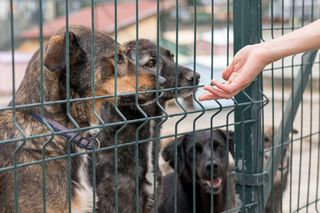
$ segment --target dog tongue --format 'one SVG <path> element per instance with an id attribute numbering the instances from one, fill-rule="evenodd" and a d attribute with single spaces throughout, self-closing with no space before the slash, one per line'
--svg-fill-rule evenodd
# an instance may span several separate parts
<path id="1" fill-rule="evenodd" d="M 215 187 L 219 186 L 220 182 L 220 178 L 214 178 L 213 181 L 213 186 Z"/>

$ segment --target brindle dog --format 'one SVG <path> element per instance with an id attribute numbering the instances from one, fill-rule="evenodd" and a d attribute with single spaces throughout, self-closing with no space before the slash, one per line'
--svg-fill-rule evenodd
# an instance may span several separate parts
<path id="1" fill-rule="evenodd" d="M 42 107 L 30 107 L 26 109 L 17 109 L 14 118 L 12 110 L 0 111 L 0 168 L 5 170 L 0 173 L 0 212 L 13 212 L 16 207 L 21 213 L 41 212 L 45 205 L 47 212 L 52 213 L 68 212 L 69 204 L 73 212 L 81 212 L 85 213 L 93 211 L 93 194 L 91 184 L 87 177 L 87 154 L 71 158 L 71 169 L 69 170 L 69 162 L 66 155 L 82 151 L 76 145 L 69 143 L 60 135 L 51 136 L 49 129 L 42 123 L 32 118 L 32 114 L 39 114 L 43 109 L 44 116 L 53 119 L 66 127 L 73 127 L 67 116 L 66 105 L 63 101 Z M 70 99 L 91 97 L 93 89 L 96 96 L 114 95 L 114 93 L 127 93 L 136 91 L 135 75 L 136 65 L 125 57 L 124 47 L 118 44 L 118 60 L 114 62 L 114 52 L 115 44 L 114 40 L 104 33 L 94 32 L 95 46 L 94 52 L 95 58 L 94 65 L 91 58 L 91 45 L 92 35 L 91 30 L 82 26 L 71 26 L 68 33 L 63 29 L 57 32 L 44 46 L 43 67 L 43 85 L 44 91 L 43 100 L 48 101 L 64 100 L 66 96 L 66 38 L 69 37 L 70 60 Z M 40 90 L 40 54 L 38 50 L 33 56 L 29 63 L 23 80 L 16 93 L 16 105 L 39 103 L 41 95 Z M 98 123 L 92 109 L 92 101 L 91 100 L 71 103 L 71 114 L 80 127 L 87 126 L 92 126 Z M 139 91 L 155 89 L 155 75 L 139 67 Z M 113 103 L 113 99 L 95 99 L 95 113 L 100 116 L 100 108 L 106 100 Z M 142 103 L 148 102 L 151 96 L 147 94 L 139 96 Z M 114 91 L 115 77 L 114 70 L 117 66 L 117 91 Z M 27 137 L 34 136 L 49 133 L 49 137 L 38 137 L 23 139 Z M 63 156 L 65 158 L 51 161 L 42 160 Z M 91 80 L 91 66 L 94 66 L 94 79 Z M 68 190 L 71 190 L 71 204 L 68 200 Z M 68 185 L 68 179 L 71 175 L 71 189 Z M 38 163 L 31 165 L 22 165 L 37 161 Z M 118 100 L 121 104 L 123 96 Z M 94 88 L 91 86 L 94 80 Z"/>
<path id="2" fill-rule="evenodd" d="M 138 209 L 144 213 L 149 213 L 154 211 L 154 199 L 160 199 L 160 180 L 161 174 L 155 161 L 158 157 L 159 144 L 155 141 L 151 140 L 138 145 L 130 144 L 118 148 L 118 206 L 116 206 L 114 196 L 116 192 L 114 174 L 115 169 L 114 162 L 114 150 L 105 152 L 99 154 L 97 160 L 97 193 L 99 198 L 98 205 L 98 211 L 106 213 L 115 212 L 116 207 L 122 212 L 130 213 L 134 212 Z M 174 56 L 168 49 L 160 48 L 159 61 L 158 59 L 159 74 L 168 80 L 163 86 L 165 90 L 159 99 L 159 103 L 155 103 L 145 106 L 140 106 L 142 111 L 151 119 L 144 122 L 140 120 L 130 123 L 122 128 L 122 125 L 108 126 L 102 133 L 100 137 L 101 146 L 105 147 L 114 145 L 115 135 L 117 135 L 117 143 L 123 145 L 126 143 L 138 140 L 145 140 L 155 138 L 157 133 L 160 129 L 160 118 L 163 114 L 163 110 L 167 101 L 176 97 L 176 94 L 174 89 L 176 80 L 176 64 L 174 60 Z M 139 65 L 146 69 L 151 73 L 156 73 L 157 67 L 157 54 L 156 45 L 151 41 L 144 39 L 139 39 Z M 114 122 L 122 121 L 124 116 L 129 121 L 140 119 L 145 120 L 144 116 L 136 106 L 118 106 L 123 116 L 122 118 L 111 104 L 105 104 L 104 119 Z M 200 75 L 185 67 L 179 65 L 177 71 L 178 87 L 190 86 L 178 91 L 178 97 L 184 97 L 191 95 L 194 89 L 193 84 L 197 85 L 199 82 Z M 136 41 L 131 41 L 125 44 L 127 56 L 132 60 L 136 60 Z M 159 172 L 154 176 L 155 170 Z"/>

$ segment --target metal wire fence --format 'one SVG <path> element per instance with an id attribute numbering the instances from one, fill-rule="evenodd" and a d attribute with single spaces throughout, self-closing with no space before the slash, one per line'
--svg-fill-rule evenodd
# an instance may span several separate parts
<path id="1" fill-rule="evenodd" d="M 283 59 L 269 66 L 264 73 L 264 81 L 265 85 L 271 85 L 271 90 L 264 90 L 265 94 L 268 93 L 271 106 L 271 123 L 272 130 L 268 132 L 265 127 L 265 132 L 272 140 L 272 146 L 265 148 L 265 155 L 271 158 L 264 165 L 264 170 L 268 173 L 269 177 L 275 177 L 274 179 L 269 178 L 270 184 L 264 185 L 264 198 L 266 211 L 289 212 L 317 212 L 318 189 L 318 170 L 314 170 L 318 161 L 316 158 L 317 154 L 313 151 L 319 143 L 319 104 L 314 100 L 319 100 L 319 86 L 317 85 L 319 81 L 319 63 L 317 50 Z M 316 8 L 319 3 L 318 1 L 293 1 L 289 2 L 273 1 L 269 3 L 270 7 L 267 12 L 271 20 L 269 23 L 262 23 L 261 37 L 262 41 L 274 38 L 299 28 L 319 18 L 319 12 Z M 278 89 L 279 95 L 276 94 Z"/>
<path id="2" fill-rule="evenodd" d="M 208 104 L 197 100 L 202 87 L 221 74 L 219 70 L 228 65 L 233 54 L 248 44 L 263 42 L 299 28 L 319 18 L 319 2 L 315 0 L 291 1 L 256 1 L 250 0 L 228 1 L 117 1 L 107 2 L 91 0 L 87 20 L 91 21 L 87 27 L 75 27 L 70 20 L 69 8 L 71 1 L 67 0 L 60 3 L 66 5 L 62 33 L 54 32 L 47 38 L 48 27 L 54 27 L 44 21 L 46 1 L 40 0 L 36 3 L 39 16 L 38 39 L 39 49 L 30 60 L 23 81 L 17 86 L 16 66 L 17 36 L 15 32 L 15 8 L 20 1 L 10 0 L 8 10 L 10 14 L 11 71 L 1 70 L 12 77 L 11 102 L 0 108 L 0 212 L 163 212 L 162 207 L 170 204 L 170 212 L 186 212 L 180 206 L 184 195 L 188 198 L 185 208 L 192 212 L 318 212 L 320 129 L 320 105 L 319 56 L 316 50 L 283 59 L 268 66 L 258 78 L 245 90 L 229 101 L 217 100 Z M 225 158 L 223 181 L 223 200 L 218 200 L 219 193 L 214 190 L 215 179 L 219 173 L 214 169 L 215 159 L 214 155 L 218 129 L 224 129 L 224 152 Z M 199 143 L 209 131 L 210 138 L 209 191 L 204 192 L 199 189 L 202 183 L 199 171 Z M 154 18 L 155 41 L 142 40 L 141 20 L 148 4 L 153 5 L 148 16 Z M 109 12 L 112 23 L 112 39 L 100 31 L 98 13 Z M 181 192 L 180 170 L 182 163 L 190 172 L 190 191 Z M 173 148 L 172 163 L 164 162 L 163 150 L 171 144 Z M 133 28 L 123 25 L 124 14 L 134 13 Z M 215 32 L 224 27 L 224 47 L 215 45 L 220 38 Z M 126 38 L 130 37 L 131 43 L 119 42 L 119 31 L 125 28 Z M 190 153 L 183 149 L 180 142 L 189 136 Z M 187 34 L 192 41 L 188 51 L 181 42 Z M 171 29 L 172 39 L 163 40 L 166 29 Z M 162 199 L 167 191 L 172 191 L 170 201 Z M 111 5 L 109 11 L 99 10 L 104 4 Z M 208 65 L 204 72 L 199 64 L 205 60 Z M 228 154 L 234 146 L 234 163 Z M 172 178 L 172 185 L 164 186 L 168 177 Z M 50 51 L 59 49 L 60 44 L 62 50 L 50 55 Z M 221 21 L 221 8 L 225 9 L 223 21 Z M 208 57 L 203 57 L 203 48 L 207 50 Z M 203 28 L 210 32 L 205 38 Z M 189 59 L 182 55 L 187 52 Z M 186 21 L 186 10 L 189 15 Z"/>

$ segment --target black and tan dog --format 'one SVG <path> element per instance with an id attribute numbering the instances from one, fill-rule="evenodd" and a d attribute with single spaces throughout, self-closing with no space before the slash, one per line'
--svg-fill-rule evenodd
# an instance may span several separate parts
<path id="1" fill-rule="evenodd" d="M 119 212 L 136 212 L 137 209 L 144 213 L 149 213 L 154 211 L 154 199 L 160 199 L 160 194 L 161 174 L 155 161 L 158 157 L 159 144 L 153 140 L 136 145 L 129 144 L 118 149 L 118 206 L 116 206 L 114 197 L 116 192 L 114 176 L 115 167 L 113 161 L 114 155 L 114 151 L 104 152 L 98 155 L 97 169 L 97 191 L 99 198 L 98 207 L 98 211 L 106 213 L 115 212 L 115 208 L 118 208 Z M 99 138 L 101 142 L 101 146 L 105 147 L 114 145 L 115 135 L 117 135 L 118 144 L 122 145 L 129 142 L 140 140 L 145 140 L 155 138 L 157 133 L 161 129 L 160 123 L 166 101 L 176 97 L 175 88 L 176 78 L 178 83 L 177 87 L 189 87 L 177 91 L 178 97 L 185 97 L 191 95 L 194 89 L 191 87 L 198 84 L 200 76 L 189 69 L 179 65 L 177 71 L 177 76 L 175 75 L 176 69 L 176 64 L 174 60 L 174 55 L 168 50 L 161 47 L 158 61 L 157 58 L 157 49 L 154 43 L 145 39 L 140 39 L 138 47 L 139 53 L 139 65 L 155 75 L 158 65 L 159 69 L 159 74 L 167 80 L 163 87 L 165 90 L 159 100 L 159 104 L 155 103 L 145 106 L 140 105 L 140 109 L 136 106 L 118 106 L 123 116 L 120 116 L 112 105 L 106 104 L 104 119 L 114 122 L 122 121 L 124 116 L 129 121 L 139 120 L 138 121 L 128 123 L 124 128 L 120 125 L 116 126 L 108 126 L 103 132 Z M 136 41 L 131 41 L 125 44 L 127 56 L 132 60 L 136 60 Z M 148 121 L 144 116 L 148 116 Z M 153 171 L 157 171 L 156 175 Z M 146 114 L 144 115 L 141 110 Z"/>
<path id="2" fill-rule="evenodd" d="M 226 146 L 226 132 L 218 129 L 211 131 L 195 132 L 194 135 L 190 133 L 178 138 L 177 142 L 177 179 L 176 183 L 177 197 L 177 208 L 178 212 L 189 213 L 193 212 L 194 207 L 198 213 L 206 213 L 211 212 L 211 197 L 213 197 L 213 212 L 220 212 L 234 208 L 236 204 L 233 178 L 230 175 L 229 182 L 229 191 L 227 191 L 227 175 L 228 171 L 227 166 L 229 151 Z M 163 177 L 163 194 L 159 211 L 161 213 L 169 213 L 174 212 L 174 172 Z M 165 147 L 162 153 L 163 158 L 168 161 L 170 166 L 174 169 L 175 144 L 171 143 Z M 193 168 L 195 168 L 196 182 L 196 202 L 193 207 Z M 229 131 L 229 145 L 230 153 L 233 153 L 233 134 Z M 195 139 L 195 153 L 193 153 L 193 136 Z M 233 166 L 231 162 L 229 166 L 229 171 L 232 171 Z M 195 156 L 195 167 L 193 167 L 193 156 Z M 229 160 L 233 160 L 232 158 L 230 155 Z"/>
<path id="3" fill-rule="evenodd" d="M 87 172 L 87 155 L 72 157 L 71 162 L 66 158 L 50 161 L 41 161 L 49 158 L 53 158 L 81 151 L 78 147 L 72 143 L 68 146 L 68 142 L 62 134 L 51 137 L 51 134 L 47 137 L 34 137 L 39 134 L 51 133 L 44 123 L 34 118 L 34 114 L 38 116 L 43 109 L 45 118 L 50 118 L 64 127 L 73 127 L 67 116 L 66 105 L 63 101 L 67 96 L 66 91 L 66 67 L 70 66 L 70 99 L 91 97 L 93 89 L 96 96 L 109 95 L 114 95 L 115 91 L 115 67 L 117 67 L 117 93 L 128 93 L 136 91 L 135 81 L 136 77 L 135 71 L 136 67 L 125 55 L 124 47 L 118 45 L 117 61 L 114 61 L 114 55 L 115 41 L 103 33 L 95 32 L 94 66 L 91 58 L 91 45 L 92 35 L 91 30 L 81 26 L 70 26 L 70 30 L 67 34 L 64 29 L 56 33 L 44 46 L 43 67 L 43 86 L 44 90 L 43 101 L 60 101 L 54 104 L 46 105 L 42 108 L 38 107 L 31 107 L 22 110 L 17 109 L 14 119 L 12 110 L 0 111 L 0 168 L 4 170 L 0 174 L 0 212 L 13 212 L 16 207 L 21 212 L 41 212 L 45 205 L 47 212 L 53 213 L 68 212 L 69 204 L 73 212 L 92 212 L 94 196 Z M 16 105 L 40 103 L 41 94 L 40 67 L 40 54 L 38 50 L 30 61 L 23 80 L 16 94 Z M 72 102 L 70 114 L 80 126 L 93 126 L 99 122 L 92 109 L 91 101 Z M 155 75 L 140 68 L 138 76 L 139 80 L 138 91 L 155 89 Z M 101 106 L 106 101 L 112 101 L 112 99 L 95 99 L 95 113 L 99 115 Z M 67 66 L 65 46 L 67 38 L 69 38 L 70 60 Z M 142 104 L 149 101 L 151 96 L 147 93 L 139 96 Z M 91 68 L 94 67 L 94 87 L 92 89 Z M 70 204 L 67 190 L 71 190 Z M 38 164 L 28 165 L 24 164 L 38 162 Z M 33 139 L 23 139 L 34 135 Z M 70 187 L 68 187 L 68 181 L 71 177 Z M 25 166 L 15 167 L 19 164 Z M 121 96 L 118 102 L 122 102 Z"/>

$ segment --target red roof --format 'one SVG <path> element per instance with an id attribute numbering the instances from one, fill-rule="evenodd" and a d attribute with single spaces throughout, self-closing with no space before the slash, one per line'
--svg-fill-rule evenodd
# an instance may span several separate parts
<path id="1" fill-rule="evenodd" d="M 95 30 L 111 33 L 114 31 L 114 12 L 115 8 L 113 3 L 106 3 L 102 4 L 97 4 L 94 8 L 94 18 Z M 117 3 L 117 21 L 118 29 L 128 26 L 136 22 L 136 4 L 137 3 L 133 2 L 125 3 Z M 69 24 L 82 25 L 89 27 L 92 25 L 91 20 L 91 7 L 86 7 L 76 11 L 69 14 Z M 58 30 L 66 25 L 66 16 L 61 16 L 53 20 L 48 22 L 44 24 L 43 29 L 43 37 L 47 38 L 51 36 Z M 156 1 L 152 1 L 139 1 L 139 20 L 147 18 L 157 13 L 157 6 Z M 21 34 L 21 37 L 25 39 L 35 39 L 39 38 L 39 26 L 35 26 Z M 160 11 L 166 10 L 171 8 L 175 6 L 174 2 L 169 0 L 165 1 L 160 1 Z"/>

